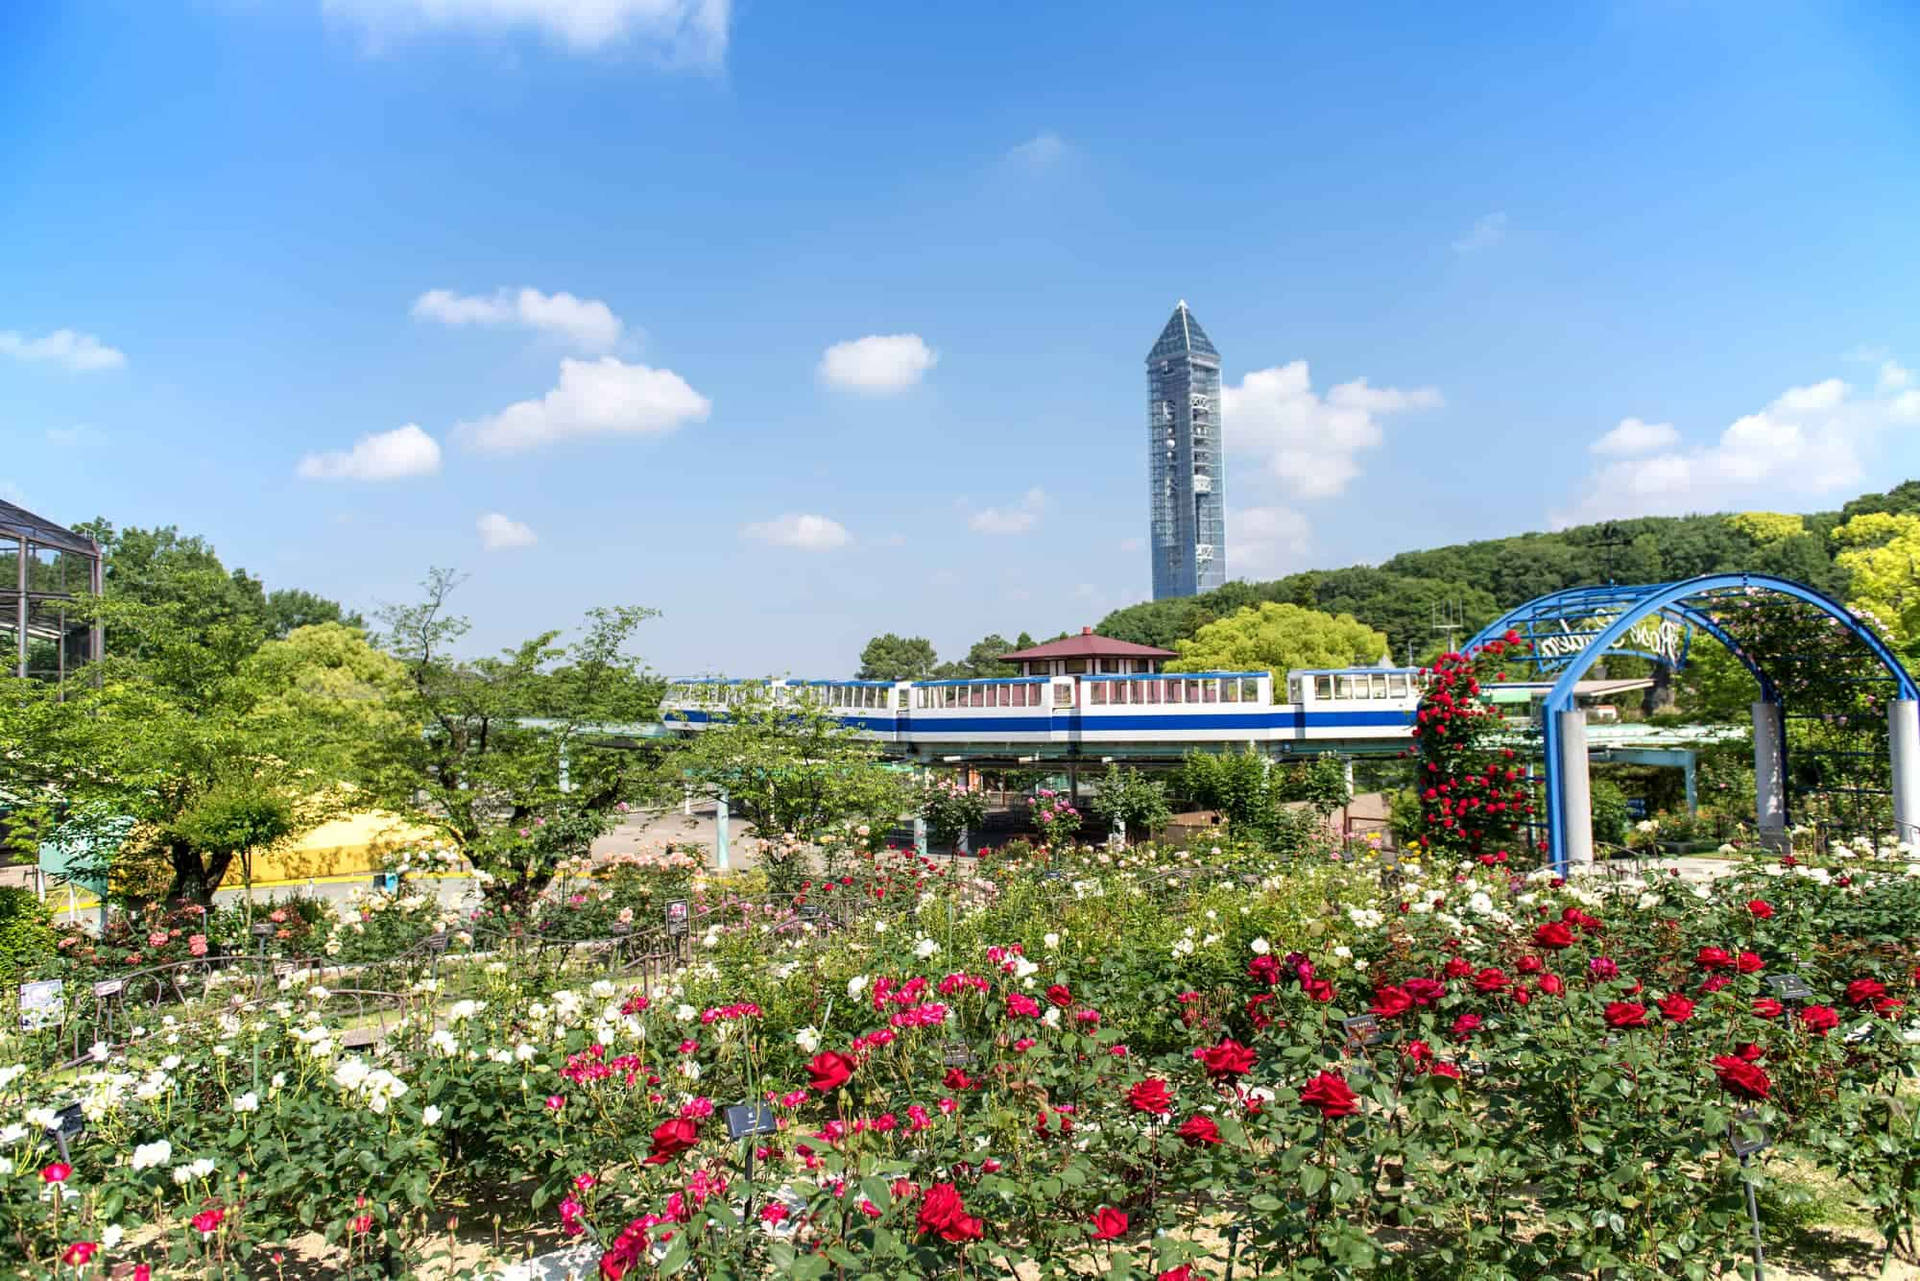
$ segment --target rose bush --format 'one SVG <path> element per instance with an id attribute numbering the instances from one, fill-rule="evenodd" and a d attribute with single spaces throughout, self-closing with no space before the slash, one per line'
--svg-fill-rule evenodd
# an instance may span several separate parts
<path id="1" fill-rule="evenodd" d="M 525 1229 L 598 1244 L 602 1276 L 951 1276 L 960 1274 L 1211 1278 L 1241 1276 L 1531 1277 L 1712 1275 L 1736 1268 L 1750 1246 L 1734 1127 L 1761 1123 L 1772 1139 L 1751 1168 L 1762 1183 L 1814 1166 L 1840 1178 L 1890 1243 L 1908 1244 L 1920 1198 L 1913 1112 L 1895 1085 L 1911 1071 L 1920 874 L 1899 852 L 1759 862 L 1707 886 L 1670 877 L 1567 883 L 1470 858 L 1405 864 L 1388 884 L 1370 862 L 1297 863 L 1259 873 L 1154 851 L 1062 851 L 1052 869 L 881 856 L 787 901 L 711 912 L 692 927 L 691 961 L 666 981 L 639 981 L 564 947 L 539 966 L 483 950 L 449 956 L 370 1045 L 356 1045 L 344 963 L 236 1009 L 216 1003 L 130 1032 L 73 1072 L 0 1068 L 0 1236 L 33 1276 L 97 1275 L 142 1264 L 158 1275 L 268 1266 L 274 1252 L 326 1250 L 338 1275 L 408 1273 L 447 1242 L 446 1219 L 506 1188 Z M 58 1180 L 48 1111 L 70 1101 L 89 1121 Z M 771 1109 L 773 1132 L 729 1140 L 724 1110 L 748 1101 Z M 1813 995 L 1778 995 L 1768 980 L 1792 972 Z"/>

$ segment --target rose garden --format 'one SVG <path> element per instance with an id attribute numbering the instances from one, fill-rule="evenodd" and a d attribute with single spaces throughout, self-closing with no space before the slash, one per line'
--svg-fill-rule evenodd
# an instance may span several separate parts
<path id="1" fill-rule="evenodd" d="M 1712 878 L 1634 859 L 1566 880 L 1540 867 L 1526 765 L 1480 696 L 1503 645 L 1432 667 L 1409 770 L 1416 813 L 1396 858 L 1325 832 L 1238 819 L 1186 847 L 1081 843 L 1090 825 L 1066 797 L 1035 790 L 1035 839 L 949 858 L 894 847 L 884 836 L 901 798 L 852 737 L 787 713 L 744 713 L 675 759 L 673 779 L 723 778 L 777 838 L 752 872 L 721 874 L 677 852 L 588 861 L 576 790 L 407 858 L 466 858 L 493 879 L 483 909 L 450 913 L 414 881 L 338 903 L 266 899 L 251 914 L 179 900 L 126 909 L 101 934 L 60 930 L 24 972 L 61 981 L 59 1002 L 24 1009 L 0 1056 L 0 1245 L 13 1275 L 48 1277 L 329 1276 L 876 1277 L 1713 1277 L 1842 1240 L 1868 1271 L 1912 1261 L 1920 1202 L 1920 1118 L 1912 1085 L 1920 1038 L 1920 856 L 1888 839 L 1730 842 Z M 974 822 L 968 798 L 940 781 L 920 801 L 934 826 Z M 589 790 L 630 766 L 582 753 L 571 766 Z M 1115 776 L 1112 804 L 1143 785 Z M 454 794 L 450 756 L 431 773 Z"/>

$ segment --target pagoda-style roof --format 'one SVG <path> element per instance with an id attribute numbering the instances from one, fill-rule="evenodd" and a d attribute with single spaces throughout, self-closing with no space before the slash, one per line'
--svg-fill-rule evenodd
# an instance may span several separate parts
<path id="1" fill-rule="evenodd" d="M 1079 634 L 999 656 L 999 661 L 1013 663 L 1057 659 L 1114 657 L 1168 659 L 1178 657 L 1176 651 L 1134 643 L 1098 635 L 1088 626 Z"/>
<path id="2" fill-rule="evenodd" d="M 1190 311 L 1185 301 L 1181 299 L 1146 359 L 1149 364 L 1196 355 L 1208 356 L 1217 362 L 1220 354 Z"/>

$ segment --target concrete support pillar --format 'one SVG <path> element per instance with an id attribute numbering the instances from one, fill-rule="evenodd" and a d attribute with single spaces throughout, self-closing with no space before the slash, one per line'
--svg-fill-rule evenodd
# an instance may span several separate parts
<path id="1" fill-rule="evenodd" d="M 926 857 L 928 850 L 927 824 L 924 817 L 916 816 L 913 820 L 913 838 L 914 846 L 917 856 Z"/>
<path id="2" fill-rule="evenodd" d="M 1682 761 L 1683 778 L 1686 809 L 1689 816 L 1697 816 L 1697 786 L 1696 782 L 1697 764 L 1697 753 L 1687 749 L 1683 754 Z"/>
<path id="3" fill-rule="evenodd" d="M 1756 827 L 1762 847 L 1773 849 L 1783 848 L 1787 842 L 1786 828 L 1787 824 L 1784 735 L 1780 704 L 1760 700 L 1751 705 L 1756 797 Z"/>
<path id="4" fill-rule="evenodd" d="M 1591 867 L 1594 858 L 1589 767 L 1585 710 L 1576 708 L 1557 713 L 1558 758 L 1555 764 L 1562 803 L 1559 818 L 1562 824 L 1561 843 L 1566 859 L 1566 872 L 1570 873 Z"/>
<path id="5" fill-rule="evenodd" d="M 570 759 L 566 741 L 564 739 L 558 744 L 557 763 L 557 778 L 558 790 L 563 794 L 570 793 L 572 789 L 570 776 Z"/>
<path id="6" fill-rule="evenodd" d="M 1892 797 L 1897 840 L 1920 846 L 1920 703 L 1905 699 L 1893 701 L 1889 709 Z"/>
<path id="7" fill-rule="evenodd" d="M 956 845 L 956 852 L 961 855 L 970 855 L 970 833 L 967 827 L 963 826 L 958 833 Z"/>
<path id="8" fill-rule="evenodd" d="M 721 790 L 716 798 L 715 819 L 716 828 L 715 842 L 716 868 L 721 871 L 730 870 L 730 860 L 728 844 L 730 819 L 728 799 L 726 792 Z"/>
<path id="9" fill-rule="evenodd" d="M 1353 757 L 1349 756 L 1342 759 L 1345 788 L 1350 798 L 1355 793 L 1355 765 Z"/>

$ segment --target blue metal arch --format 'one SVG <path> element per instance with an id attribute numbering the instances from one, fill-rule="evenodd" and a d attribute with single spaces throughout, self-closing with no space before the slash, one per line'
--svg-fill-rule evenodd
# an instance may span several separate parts
<path id="1" fill-rule="evenodd" d="M 1621 612 L 1572 657 L 1556 678 L 1542 706 L 1550 861 L 1563 874 L 1567 866 L 1564 790 L 1559 768 L 1560 742 L 1558 715 L 1575 707 L 1575 687 L 1587 670 L 1644 619 L 1663 610 L 1677 613 L 1719 640 L 1758 678 L 1764 701 L 1778 702 L 1778 688 L 1756 661 L 1705 613 L 1684 604 L 1688 599 L 1710 592 L 1732 589 L 1773 593 L 1814 606 L 1845 625 L 1896 681 L 1901 700 L 1920 699 L 1920 688 L 1883 641 L 1863 620 L 1823 593 L 1787 579 L 1757 574 L 1721 574 L 1641 587 L 1581 589 L 1544 596 L 1515 609 L 1477 635 L 1468 647 L 1502 636 L 1515 619 L 1524 620 L 1559 601 L 1580 601 L 1590 608 L 1602 601 Z"/>

